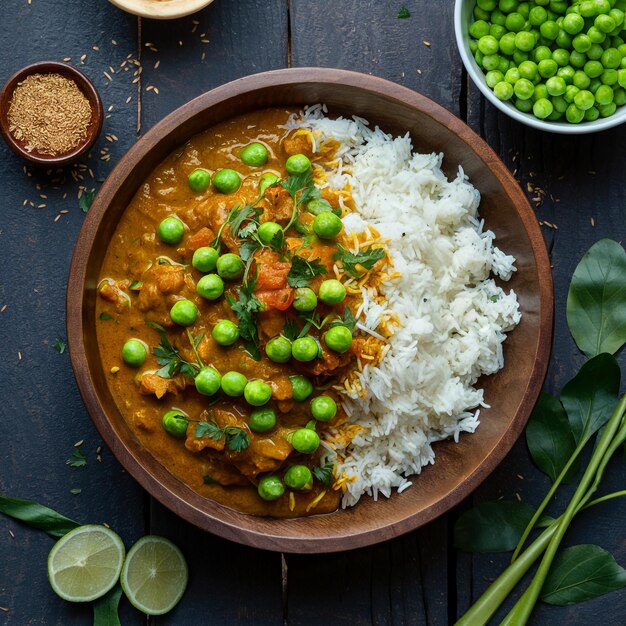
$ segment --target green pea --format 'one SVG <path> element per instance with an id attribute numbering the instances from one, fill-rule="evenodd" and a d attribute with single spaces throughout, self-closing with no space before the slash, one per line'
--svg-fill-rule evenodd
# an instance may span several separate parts
<path id="1" fill-rule="evenodd" d="M 567 109 L 566 114 L 566 118 L 568 122 L 573 123 L 580 123 L 584 118 L 585 112 L 577 107 L 573 104 L 570 104 Z"/>
<path id="2" fill-rule="evenodd" d="M 490 34 L 489 33 L 490 28 L 489 25 L 486 21 L 482 20 L 477 20 L 470 25 L 469 30 L 470 35 L 476 39 L 480 39 L 480 37 Z"/>
<path id="3" fill-rule="evenodd" d="M 512 55 L 516 49 L 515 44 L 515 33 L 506 33 L 499 41 L 499 48 L 502 53 L 508 55 Z"/>
<path id="4" fill-rule="evenodd" d="M 327 347 L 336 352 L 340 353 L 344 353 L 348 351 L 352 344 L 352 332 L 345 326 L 338 325 L 332 327 L 324 334 L 323 338 Z"/>
<path id="5" fill-rule="evenodd" d="M 522 112 L 527 113 L 531 112 L 533 107 L 533 103 L 532 99 L 517 99 L 514 103 L 515 107 Z"/>
<path id="6" fill-rule="evenodd" d="M 185 436 L 188 428 L 189 421 L 184 413 L 178 410 L 170 410 L 163 415 L 162 420 L 162 424 L 165 430 L 171 435 L 178 438 L 181 438 Z"/>
<path id="7" fill-rule="evenodd" d="M 575 73 L 574 68 L 568 65 L 559 69 L 556 75 L 561 78 L 565 81 L 566 85 L 571 85 L 573 82 L 573 77 Z"/>
<path id="8" fill-rule="evenodd" d="M 505 74 L 505 81 L 513 86 L 520 80 L 521 76 L 518 67 L 511 67 Z"/>
<path id="9" fill-rule="evenodd" d="M 235 371 L 229 371 L 222 376 L 221 383 L 222 392 L 231 397 L 235 397 L 242 396 L 248 380 L 245 375 Z"/>
<path id="10" fill-rule="evenodd" d="M 262 143 L 254 142 L 242 149 L 239 156 L 243 163 L 249 166 L 256 167 L 260 167 L 266 164 L 269 158 L 269 153 L 267 149 Z"/>
<path id="11" fill-rule="evenodd" d="M 576 68 L 582 68 L 587 60 L 586 55 L 575 50 L 570 52 L 570 65 Z"/>
<path id="12" fill-rule="evenodd" d="M 313 360 L 318 357 L 319 349 L 317 342 L 311 337 L 305 336 L 306 337 L 297 338 L 292 344 L 292 355 L 294 359 L 300 362 L 308 362 Z"/>
<path id="13" fill-rule="evenodd" d="M 546 10 L 541 6 L 537 6 L 532 8 L 529 14 L 529 19 L 530 23 L 534 26 L 539 26 L 545 22 L 548 18 L 548 14 Z"/>
<path id="14" fill-rule="evenodd" d="M 211 272 L 215 269 L 219 255 L 218 251 L 214 248 L 209 246 L 196 249 L 192 258 L 192 266 L 199 271 L 205 273 Z"/>
<path id="15" fill-rule="evenodd" d="M 537 64 L 532 61 L 528 60 L 519 64 L 518 69 L 520 73 L 520 77 L 531 81 L 535 79 L 538 73 L 538 68 Z"/>
<path id="16" fill-rule="evenodd" d="M 540 98 L 534 103 L 533 108 L 533 114 L 539 119 L 544 119 L 551 115 L 553 111 L 554 107 L 550 100 L 544 98 Z"/>
<path id="17" fill-rule="evenodd" d="M 498 70 L 492 70 L 486 74 L 485 79 L 488 86 L 492 89 L 500 82 L 504 80 L 504 75 Z"/>
<path id="18" fill-rule="evenodd" d="M 515 44 L 518 49 L 522 51 L 528 52 L 532 50 L 535 45 L 535 39 L 531 32 L 521 31 L 516 34 L 515 39 Z"/>
<path id="19" fill-rule="evenodd" d="M 240 256 L 233 253 L 226 253 L 218 258 L 216 265 L 219 276 L 228 280 L 235 280 L 241 278 L 244 273 L 244 263 Z"/>
<path id="20" fill-rule="evenodd" d="M 259 185 L 259 190 L 261 195 L 265 194 L 266 190 L 273 185 L 279 181 L 279 177 L 271 173 L 265 173 L 261 177 Z"/>
<path id="21" fill-rule="evenodd" d="M 288 469 L 284 476 L 284 482 L 290 489 L 299 490 L 307 490 L 311 489 L 313 481 L 313 477 L 309 468 L 303 465 L 294 465 Z"/>
<path id="22" fill-rule="evenodd" d="M 239 338 L 239 330 L 236 324 L 229 320 L 223 319 L 216 324 L 212 330 L 212 335 L 214 339 L 219 345 L 226 346 L 232 346 Z"/>
<path id="23" fill-rule="evenodd" d="M 294 400 L 300 402 L 306 400 L 312 393 L 314 388 L 311 382 L 305 377 L 301 375 L 290 376 L 290 381 L 292 385 L 292 396 Z"/>
<path id="24" fill-rule="evenodd" d="M 182 326 L 190 326 L 196 322 L 198 315 L 198 308 L 192 301 L 184 299 L 176 302 L 170 309 L 170 318 L 175 323 Z"/>
<path id="25" fill-rule="evenodd" d="M 532 96 L 534 92 L 534 87 L 533 83 L 529 79 L 522 78 L 514 84 L 514 92 L 518 99 L 523 100 L 529 100 Z"/>
<path id="26" fill-rule="evenodd" d="M 160 240 L 165 243 L 171 245 L 175 245 L 181 242 L 183 238 L 185 230 L 184 224 L 178 217 L 170 216 L 162 220 L 159 225 L 157 230 L 157 234 Z"/>
<path id="27" fill-rule="evenodd" d="M 592 42 L 596 44 L 602 44 L 606 39 L 607 35 L 596 27 L 594 25 L 588 29 L 587 34 Z"/>
<path id="28" fill-rule="evenodd" d="M 292 435 L 291 440 L 291 444 L 296 451 L 305 454 L 312 454 L 317 450 L 320 444 L 320 439 L 318 434 L 314 430 L 307 428 L 302 428 L 295 431 Z"/>
<path id="29" fill-rule="evenodd" d="M 265 350 L 268 357 L 271 361 L 278 363 L 286 363 L 291 359 L 292 349 L 291 342 L 283 336 L 278 336 L 271 339 L 266 345 Z"/>
<path id="30" fill-rule="evenodd" d="M 580 92 L 580 89 L 573 85 L 569 85 L 566 90 L 564 97 L 565 101 L 569 104 L 573 104 L 576 94 Z"/>
<path id="31" fill-rule="evenodd" d="M 221 376 L 215 368 L 209 366 L 201 369 L 194 379 L 196 390 L 203 395 L 211 396 L 217 393 L 221 387 Z"/>
<path id="32" fill-rule="evenodd" d="M 555 21 L 551 20 L 547 20 L 540 25 L 540 32 L 543 37 L 552 41 L 556 40 L 560 30 L 558 26 Z"/>
<path id="33" fill-rule="evenodd" d="M 617 106 L 622 106 L 626 104 L 626 89 L 620 87 L 614 90 L 614 103 Z"/>
<path id="34" fill-rule="evenodd" d="M 616 29 L 616 25 L 615 20 L 610 16 L 601 14 L 596 17 L 594 21 L 594 26 L 600 31 L 605 33 L 609 33 Z"/>
<path id="35" fill-rule="evenodd" d="M 589 87 L 591 80 L 589 76 L 584 72 L 579 70 L 575 72 L 573 79 L 573 85 L 580 89 L 586 89 Z"/>
<path id="36" fill-rule="evenodd" d="M 581 90 L 574 98 L 574 103 L 578 109 L 584 111 L 592 107 L 595 103 L 595 99 L 593 95 L 590 91 L 586 90 Z"/>
<path id="37" fill-rule="evenodd" d="M 148 351 L 145 343 L 138 339 L 133 338 L 126 341 L 123 346 L 121 353 L 123 361 L 128 365 L 132 367 L 139 367 L 145 362 L 148 355 Z"/>
<path id="38" fill-rule="evenodd" d="M 288 174 L 292 176 L 307 173 L 311 168 L 311 163 L 309 159 L 306 155 L 302 154 L 296 154 L 289 157 L 286 162 L 285 167 Z"/>
<path id="39" fill-rule="evenodd" d="M 600 60 L 603 67 L 609 69 L 615 69 L 619 68 L 622 60 L 622 55 L 617 48 L 611 47 L 604 50 L 601 56 Z"/>
<path id="40" fill-rule="evenodd" d="M 581 32 L 585 26 L 585 22 L 583 18 L 579 15 L 575 13 L 570 13 L 564 17 L 562 24 L 563 29 L 570 35 L 575 35 Z"/>
<path id="41" fill-rule="evenodd" d="M 506 17 L 505 26 L 509 31 L 516 33 L 522 31 L 525 25 L 526 20 L 520 13 L 516 12 L 512 12 Z"/>
<path id="42" fill-rule="evenodd" d="M 540 61 L 553 58 L 552 53 L 549 47 L 544 45 L 540 45 L 531 52 L 531 58 L 534 62 L 539 63 Z"/>
<path id="43" fill-rule="evenodd" d="M 223 168 L 214 174 L 213 179 L 213 185 L 217 191 L 223 194 L 231 194 L 236 192 L 239 188 L 241 184 L 241 178 L 237 171 L 227 168 Z"/>
<path id="44" fill-rule="evenodd" d="M 326 422 L 331 421 L 335 416 L 337 412 L 337 403 L 329 396 L 318 396 L 311 401 L 311 411 L 312 415 L 316 420 Z"/>
<path id="45" fill-rule="evenodd" d="M 244 390 L 244 398 L 251 406 L 263 406 L 270 400 L 272 393 L 270 385 L 260 380 L 252 380 L 247 383 Z"/>
<path id="46" fill-rule="evenodd" d="M 562 96 L 556 96 L 551 99 L 553 106 L 555 111 L 562 114 L 567 110 L 568 104 Z"/>
<path id="47" fill-rule="evenodd" d="M 573 37 L 564 31 L 566 30 L 560 29 L 555 41 L 558 47 L 563 48 L 571 48 L 573 44 Z M 580 33 L 577 37 L 581 36 Z"/>
<path id="48" fill-rule="evenodd" d="M 346 298 L 346 290 L 343 284 L 339 281 L 335 279 L 329 279 L 323 281 L 320 286 L 318 296 L 320 300 L 326 304 L 333 305 L 340 303 Z"/>
<path id="49" fill-rule="evenodd" d="M 562 49 L 556 49 L 552 54 L 552 59 L 556 62 L 558 66 L 563 67 L 567 66 L 569 64 L 570 54 L 568 50 Z"/>
<path id="50" fill-rule="evenodd" d="M 549 96 L 559 96 L 565 93 L 567 86 L 565 80 L 562 78 L 557 76 L 553 76 L 546 81 L 546 86 Z"/>
<path id="51" fill-rule="evenodd" d="M 584 53 L 588 51 L 592 44 L 591 39 L 585 34 L 578 34 L 572 41 L 572 45 L 577 52 Z"/>
<path id="52" fill-rule="evenodd" d="M 618 70 L 614 69 L 607 69 L 602 72 L 601 79 L 602 84 L 612 86 L 616 85 L 618 82 Z"/>
<path id="53" fill-rule="evenodd" d="M 266 476 L 261 478 L 258 484 L 258 494 L 263 500 L 272 501 L 279 499 L 284 494 L 285 490 L 284 486 L 280 479 L 275 476 Z"/>
<path id="54" fill-rule="evenodd" d="M 587 109 L 584 113 L 584 117 L 585 121 L 593 121 L 597 120 L 600 116 L 600 112 L 598 108 L 594 106 L 589 109 Z"/>
<path id="55" fill-rule="evenodd" d="M 332 212 L 322 212 L 315 217 L 312 227 L 314 232 L 319 238 L 328 240 L 333 239 L 343 230 L 343 224 L 340 218 Z"/>
<path id="56" fill-rule="evenodd" d="M 188 177 L 188 184 L 191 190 L 197 194 L 203 193 L 209 188 L 211 180 L 211 175 L 206 169 L 200 168 L 196 168 Z"/>
<path id="57" fill-rule="evenodd" d="M 202 297 L 208 300 L 216 300 L 224 293 L 224 283 L 221 277 L 215 274 L 208 274 L 201 277 L 196 286 L 196 292 Z"/>
<path id="58" fill-rule="evenodd" d="M 594 94 L 596 102 L 600 105 L 607 105 L 613 102 L 614 96 L 613 89 L 610 87 L 605 85 L 601 85 Z"/>
<path id="59" fill-rule="evenodd" d="M 282 227 L 276 222 L 269 221 L 264 223 L 259 226 L 258 231 L 258 235 L 261 240 L 264 244 L 269 244 L 277 234 L 283 231 Z"/>
<path id="60" fill-rule="evenodd" d="M 505 101 L 509 100 L 513 97 L 514 93 L 513 86 L 507 82 L 503 81 L 495 85 L 494 90 L 494 95 L 500 100 Z"/>
<path id="61" fill-rule="evenodd" d="M 615 103 L 613 101 L 612 103 L 605 105 L 603 105 L 599 107 L 600 115 L 602 117 L 609 117 L 613 115 L 616 111 L 617 107 Z"/>
<path id="62" fill-rule="evenodd" d="M 496 70 L 499 67 L 501 59 L 498 54 L 492 55 L 485 55 L 482 62 L 483 68 L 488 71 Z"/>
<path id="63" fill-rule="evenodd" d="M 300 312 L 309 312 L 314 310 L 317 305 L 317 297 L 314 291 L 308 287 L 303 287 L 295 289 L 294 295 L 293 308 Z"/>
<path id="64" fill-rule="evenodd" d="M 276 424 L 276 414 L 274 410 L 270 408 L 262 408 L 252 411 L 249 418 L 249 427 L 254 432 L 261 433 L 266 432 L 274 428 Z"/>
<path id="65" fill-rule="evenodd" d="M 558 69 L 558 64 L 552 59 L 546 59 L 539 62 L 538 67 L 538 71 L 540 76 L 544 78 L 549 78 L 557 73 Z"/>
<path id="66" fill-rule="evenodd" d="M 595 78 L 600 76 L 604 70 L 604 68 L 601 62 L 593 60 L 585 62 L 584 69 L 585 73 L 591 78 Z"/>

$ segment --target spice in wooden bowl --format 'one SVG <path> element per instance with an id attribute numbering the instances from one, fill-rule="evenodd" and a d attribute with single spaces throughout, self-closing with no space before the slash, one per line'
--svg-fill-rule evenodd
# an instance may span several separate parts
<path id="1" fill-rule="evenodd" d="M 104 112 L 101 99 L 95 87 L 83 73 L 68 64 L 52 61 L 42 61 L 25 67 L 11 76 L 0 92 L 0 133 L 7 144 L 14 152 L 34 164 L 47 167 L 64 165 L 72 162 L 90 150 L 101 131 L 104 119 Z"/>
<path id="2" fill-rule="evenodd" d="M 44 155 L 57 156 L 68 153 L 80 146 L 87 139 L 87 133 L 92 117 L 92 109 L 88 100 L 73 80 L 55 73 L 51 74 L 32 74 L 19 83 L 13 93 L 8 112 L 9 130 L 16 140 L 21 141 L 28 152 L 34 151 Z"/>

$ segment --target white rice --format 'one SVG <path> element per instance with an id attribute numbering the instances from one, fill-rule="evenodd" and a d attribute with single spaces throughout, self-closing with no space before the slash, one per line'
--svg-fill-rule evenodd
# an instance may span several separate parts
<path id="1" fill-rule="evenodd" d="M 344 405 L 350 420 L 365 428 L 337 459 L 336 476 L 349 476 L 342 506 L 353 506 L 365 492 L 376 499 L 380 494 L 389 497 L 394 487 L 400 492 L 412 485 L 407 477 L 420 473 L 422 467 L 435 461 L 432 442 L 452 437 L 457 442 L 461 432 L 473 433 L 479 424 L 479 407 L 486 406 L 482 390 L 473 386 L 481 375 L 497 373 L 504 365 L 502 347 L 506 334 L 521 320 L 516 295 L 498 288 L 491 275 L 508 280 L 514 271 L 514 258 L 494 247 L 494 233 L 485 230 L 477 212 L 480 196 L 459 167 L 457 178 L 449 182 L 441 170 L 442 154 L 413 154 L 410 136 L 393 138 L 377 128 L 371 130 L 366 119 L 328 119 L 325 108 L 319 105 L 306 109 L 301 117 L 293 117 L 288 125 L 312 130 L 317 148 L 330 138 L 340 142 L 338 168 L 328 176 L 329 187 L 342 189 L 349 184 L 358 210 L 344 218 L 345 231 L 361 232 L 369 222 L 389 241 L 388 248 L 394 267 L 402 276 L 383 284 L 381 290 L 387 301 L 385 306 L 376 303 L 364 288 L 363 303 L 358 312 L 359 330 L 381 337 L 376 331 L 384 314 L 392 311 L 400 322 L 382 362 L 376 367 L 365 365 L 359 377 L 367 397 L 346 396 Z"/>

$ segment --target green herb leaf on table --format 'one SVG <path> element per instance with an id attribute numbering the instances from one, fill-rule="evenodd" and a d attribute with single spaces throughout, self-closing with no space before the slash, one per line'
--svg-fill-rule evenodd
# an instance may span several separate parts
<path id="1" fill-rule="evenodd" d="M 96 194 L 95 189 L 89 191 L 84 189 L 78 201 L 79 207 L 84 213 L 88 212 L 94 199 Z"/>
<path id="2" fill-rule="evenodd" d="M 296 288 L 307 287 L 315 276 L 326 274 L 328 269 L 321 263 L 321 259 L 317 258 L 310 261 L 296 254 L 292 259 L 292 265 L 287 276 L 287 282 L 291 287 Z"/>
<path id="3" fill-rule="evenodd" d="M 409 10 L 406 6 L 403 6 L 399 9 L 397 17 L 399 19 L 405 19 L 410 18 L 411 14 Z"/>
<path id="4" fill-rule="evenodd" d="M 107 594 L 95 601 L 93 606 L 94 610 L 94 617 L 93 626 L 122 626 L 118 614 L 118 608 L 122 593 L 122 588 L 119 581 Z"/>
<path id="5" fill-rule="evenodd" d="M 575 449 L 576 445 L 565 410 L 559 400 L 546 393 L 542 393 L 530 417 L 526 430 L 526 441 L 533 460 L 537 467 L 555 481 L 571 457 Z M 568 473 L 565 480 L 570 479 L 577 471 L 579 464 L 578 462 Z"/>
<path id="6" fill-rule="evenodd" d="M 577 267 L 572 278 L 567 298 L 567 320 L 571 333 L 579 348 L 589 357 L 605 352 L 613 354 L 626 342 L 626 273 L 626 253 L 620 244 L 607 238 L 596 243 L 583 257 Z"/>
<path id="7" fill-rule="evenodd" d="M 59 352 L 59 354 L 63 354 L 66 350 L 67 346 L 65 341 L 59 337 L 57 337 L 51 345 L 55 350 Z"/>
<path id="8" fill-rule="evenodd" d="M 330 487 L 333 476 L 334 463 L 330 462 L 323 465 L 325 466 L 314 467 L 312 471 L 313 475 L 325 486 Z"/>
<path id="9" fill-rule="evenodd" d="M 541 599 L 547 603 L 561 606 L 574 604 L 626 587 L 626 570 L 619 565 L 610 553 L 596 545 L 584 544 L 564 549 L 555 559 L 542 588 Z"/>
<path id="10" fill-rule="evenodd" d="M 195 432 L 195 437 L 200 438 L 206 436 L 216 441 L 221 441 L 225 440 L 226 444 L 231 451 L 239 453 L 243 450 L 248 448 L 250 444 L 250 439 L 248 433 L 242 428 L 234 426 L 219 427 L 216 423 L 212 421 L 200 422 L 196 425 Z"/>
<path id="11" fill-rule="evenodd" d="M 157 357 L 157 364 L 163 366 L 155 373 L 162 378 L 171 378 L 179 373 L 190 378 L 195 378 L 200 368 L 197 363 L 191 363 L 182 358 L 180 353 L 171 343 L 164 328 L 155 322 L 148 321 L 147 325 L 158 333 L 160 337 L 160 342 L 158 346 L 153 349 L 153 355 Z"/>
<path id="12" fill-rule="evenodd" d="M 526 503 L 511 501 L 498 501 L 496 502 L 484 502 L 465 512 L 460 516 L 454 527 L 454 546 L 463 551 L 473 553 L 495 553 L 513 550 L 527 525 L 534 513 L 533 507 Z M 547 524 L 548 518 L 542 519 L 540 525 Z"/>
<path id="13" fill-rule="evenodd" d="M 359 264 L 367 270 L 371 270 L 375 264 L 386 256 L 385 250 L 381 248 L 375 248 L 371 247 L 362 249 L 355 253 L 353 253 L 339 244 L 338 245 L 339 252 L 334 255 L 334 260 L 340 260 L 344 269 L 354 277 L 362 276 L 362 272 L 355 267 Z"/>
<path id="14" fill-rule="evenodd" d="M 614 357 L 605 353 L 592 358 L 583 365 L 576 376 L 566 384 L 561 393 L 561 401 L 565 409 L 576 444 L 588 439 L 607 422 L 616 406 L 620 382 L 620 369 Z"/>
<path id="15" fill-rule="evenodd" d="M 260 302 L 253 293 L 254 283 L 249 283 L 239 287 L 238 298 L 236 301 L 232 296 L 227 296 L 227 301 L 237 318 L 241 338 L 244 340 L 246 349 L 255 360 L 260 360 L 259 340 L 256 315 L 261 310 L 262 306 Z"/>
<path id="16" fill-rule="evenodd" d="M 81 468 L 87 466 L 87 459 L 79 448 L 75 448 L 70 458 L 66 460 L 66 465 L 67 465 L 73 468 Z"/>
<path id="17" fill-rule="evenodd" d="M 0 496 L 0 512 L 15 519 L 19 520 L 30 526 L 46 532 L 52 537 L 59 538 L 81 525 L 47 507 L 32 501 L 4 496 Z"/>

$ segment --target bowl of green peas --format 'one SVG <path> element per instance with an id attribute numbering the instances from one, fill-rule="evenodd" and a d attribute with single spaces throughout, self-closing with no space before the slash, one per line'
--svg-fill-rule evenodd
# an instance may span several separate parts
<path id="1" fill-rule="evenodd" d="M 534 128 L 562 134 L 583 134 L 608 129 L 626 121 L 626 0 L 455 0 L 455 34 L 461 57 L 469 75 L 481 92 L 494 106 L 514 119 Z"/>

